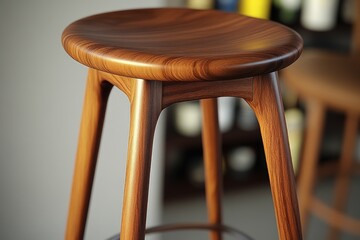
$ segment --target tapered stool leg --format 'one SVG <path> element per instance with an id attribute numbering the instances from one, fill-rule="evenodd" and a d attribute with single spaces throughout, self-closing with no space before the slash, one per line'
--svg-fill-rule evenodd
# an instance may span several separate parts
<path id="1" fill-rule="evenodd" d="M 274 205 L 278 231 L 280 240 L 298 240 L 302 239 L 301 226 L 299 216 L 295 182 L 291 159 L 286 126 L 283 110 L 282 100 L 280 95 L 276 73 L 272 73 L 267 75 L 256 77 L 254 78 L 253 93 L 253 99 L 247 101 L 255 112 L 259 122 L 265 151 L 270 183 Z"/>
<path id="2" fill-rule="evenodd" d="M 130 128 L 126 174 L 121 230 L 121 235 L 120 239 L 143 240 L 145 236 L 146 217 L 148 196 L 151 159 L 153 139 L 156 123 L 161 111 L 161 107 L 162 91 L 161 82 L 134 79 L 133 87 L 130 99 L 131 103 Z"/>
<path id="3" fill-rule="evenodd" d="M 111 85 L 101 81 L 96 70 L 89 69 L 89 71 L 82 116 L 76 160 L 73 181 L 66 233 L 66 240 L 76 240 L 83 239 L 92 186 L 101 135 L 105 112 L 108 97 L 111 89 Z"/>
<path id="4" fill-rule="evenodd" d="M 304 143 L 304 150 L 302 159 L 298 185 L 298 190 L 300 213 L 303 231 L 305 233 L 306 231 L 309 214 L 311 208 L 312 196 L 316 180 L 317 165 L 321 144 L 322 137 L 323 133 L 325 113 L 325 109 L 323 105 L 316 101 L 308 101 L 306 126 L 306 133 Z"/>
<path id="5" fill-rule="evenodd" d="M 222 221 L 221 212 L 222 184 L 222 174 L 221 151 L 221 135 L 219 131 L 217 98 L 213 98 L 211 99 L 205 99 L 201 100 L 202 114 L 202 122 L 203 126 L 202 137 L 204 156 L 206 197 L 209 222 L 212 224 L 221 224 Z M 214 231 L 210 233 L 211 240 L 221 240 L 221 233 L 218 231 Z"/>

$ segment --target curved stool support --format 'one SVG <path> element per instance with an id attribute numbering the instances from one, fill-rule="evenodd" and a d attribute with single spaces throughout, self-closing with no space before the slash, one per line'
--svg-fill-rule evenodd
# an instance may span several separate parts
<path id="1" fill-rule="evenodd" d="M 302 239 L 301 226 L 299 218 L 298 206 L 295 185 L 295 181 L 292 164 L 288 140 L 287 131 L 280 92 L 276 73 L 257 77 L 254 78 L 254 93 L 253 100 L 247 102 L 253 109 L 259 122 L 263 141 L 271 188 L 277 222 L 277 226 L 279 234 L 279 239 Z"/>
<path id="2" fill-rule="evenodd" d="M 217 97 L 230 96 L 245 99 L 254 110 L 259 121 L 265 150 L 280 240 L 302 240 L 293 173 L 281 99 L 277 82 L 277 71 L 290 65 L 300 56 L 302 49 L 302 38 L 290 29 L 272 22 L 219 11 L 183 9 L 178 9 L 144 9 L 120 11 L 95 15 L 81 19 L 69 25 L 63 32 L 62 41 L 65 50 L 76 60 L 90 68 L 81 127 L 66 237 L 67 240 L 83 240 L 85 226 L 106 104 L 111 87 L 115 86 L 126 94 L 130 102 L 130 125 L 124 197 L 120 238 L 124 240 L 144 240 L 146 232 L 164 231 L 188 228 L 206 229 L 210 231 L 211 240 L 221 240 L 224 232 L 238 233 L 240 239 L 249 239 L 245 235 L 222 225 L 221 206 L 222 184 L 221 144 L 217 112 Z M 145 230 L 152 148 L 154 133 L 158 117 L 163 109 L 175 103 L 190 100 L 201 100 L 203 120 L 203 140 L 209 225 L 186 225 L 181 227 L 167 226 Z"/>
<path id="3" fill-rule="evenodd" d="M 112 87 L 111 85 L 103 81 L 96 70 L 89 69 L 82 116 L 75 166 L 71 196 L 67 225 L 66 235 L 66 239 L 83 239 L 92 186 L 95 171 L 96 163 L 100 141 L 104 119 L 108 96 Z"/>
<path id="4" fill-rule="evenodd" d="M 121 239 L 144 239 L 145 233 L 148 194 L 153 138 L 157 121 L 161 111 L 161 107 L 162 91 L 160 82 L 135 79 L 130 100 L 131 107 L 130 118 L 130 129 L 126 173 L 121 230 Z"/>
<path id="5" fill-rule="evenodd" d="M 222 180 L 222 170 L 221 147 L 221 135 L 219 130 L 217 98 L 211 99 L 203 99 L 200 101 L 202 110 L 202 117 L 203 115 L 202 124 L 203 126 L 202 137 L 204 156 L 205 178 L 206 198 L 208 213 L 208 219 L 211 224 L 222 224 L 222 208 L 221 206 L 223 181 Z M 211 240 L 221 240 L 221 231 L 214 231 L 210 233 Z"/>

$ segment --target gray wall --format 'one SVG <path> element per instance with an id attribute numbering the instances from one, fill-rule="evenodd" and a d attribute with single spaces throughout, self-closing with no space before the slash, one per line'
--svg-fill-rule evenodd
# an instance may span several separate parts
<path id="1" fill-rule="evenodd" d="M 62 49 L 60 38 L 62 30 L 71 22 L 83 16 L 100 12 L 126 8 L 162 6 L 164 0 L 150 0 L 146 1 L 98 0 L 0 0 L 0 239 L 63 239 L 72 174 L 86 77 L 86 68 L 73 60 Z M 129 119 L 128 114 L 129 107 L 126 97 L 118 91 L 113 91 L 109 102 L 96 176 L 87 235 L 89 239 L 104 239 L 119 231 L 122 199 Z M 154 161 L 150 193 L 151 212 L 148 221 L 150 225 L 159 222 L 161 198 L 161 160 L 157 152 Z M 157 145 L 161 145 L 161 136 L 157 141 Z"/>

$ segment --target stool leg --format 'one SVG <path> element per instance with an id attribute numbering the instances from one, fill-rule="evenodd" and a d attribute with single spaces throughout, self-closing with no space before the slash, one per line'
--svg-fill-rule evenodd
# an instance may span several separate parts
<path id="1" fill-rule="evenodd" d="M 145 236 L 147 206 L 150 170 L 152 149 L 153 139 L 156 123 L 161 111 L 162 89 L 161 82 L 140 80 L 135 78 L 130 99 L 131 103 L 130 128 L 127 165 L 122 215 L 121 234 L 120 240 L 143 240 Z"/>
<path id="2" fill-rule="evenodd" d="M 283 110 L 282 101 L 278 85 L 276 72 L 263 76 L 255 77 L 253 85 L 253 99 L 247 101 L 255 112 L 259 122 L 264 146 L 271 188 L 275 211 L 277 222 L 277 226 L 280 240 L 298 240 L 302 239 L 301 226 L 299 216 L 295 182 L 291 159 L 286 126 Z"/>
<path id="3" fill-rule="evenodd" d="M 307 108 L 306 131 L 304 142 L 304 147 L 303 154 L 299 176 L 298 183 L 298 191 L 300 211 L 301 221 L 304 234 L 305 234 L 310 211 L 311 207 L 312 197 L 316 180 L 317 165 L 321 144 L 323 132 L 325 115 L 325 109 L 323 105 L 315 101 L 307 101 Z"/>
<path id="4" fill-rule="evenodd" d="M 101 83 L 96 70 L 90 69 L 89 71 L 85 96 L 79 138 L 73 181 L 70 204 L 67 224 L 66 235 L 66 240 L 76 240 L 83 239 L 92 186 L 101 135 L 105 112 L 108 97 L 111 89 L 111 85 L 106 83 Z"/>
<path id="5" fill-rule="evenodd" d="M 349 190 L 350 178 L 352 166 L 353 155 L 355 148 L 356 139 L 358 126 L 358 117 L 353 114 L 349 114 L 346 119 L 345 126 L 345 130 L 343 139 L 342 154 L 341 153 L 339 172 L 338 170 L 335 184 L 334 197 L 333 208 L 340 212 L 343 212 L 346 206 Z M 339 239 L 339 230 L 332 227 L 330 230 L 328 239 L 333 240 Z"/>
<path id="6" fill-rule="evenodd" d="M 202 114 L 203 118 L 202 122 L 203 126 L 202 137 L 204 156 L 205 169 L 206 197 L 209 222 L 212 224 L 221 224 L 222 221 L 221 212 L 222 184 L 222 174 L 221 151 L 221 135 L 219 131 L 217 98 L 205 99 L 201 100 Z M 210 233 L 211 240 L 221 240 L 221 233 L 218 231 L 214 231 Z"/>

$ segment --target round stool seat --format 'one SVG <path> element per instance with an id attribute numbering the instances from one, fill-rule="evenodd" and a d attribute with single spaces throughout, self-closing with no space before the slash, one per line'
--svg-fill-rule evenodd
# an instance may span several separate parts
<path id="1" fill-rule="evenodd" d="M 302 97 L 307 98 L 316 99 L 334 108 L 344 111 L 352 111 L 360 113 L 360 55 L 353 55 L 328 52 L 319 50 L 306 50 L 295 64 L 283 71 L 284 79 L 288 86 L 298 92 Z"/>
<path id="2" fill-rule="evenodd" d="M 301 53 L 302 41 L 299 35 L 287 28 L 273 22 L 212 10 L 180 9 L 154 9 L 128 10 L 101 14 L 88 17 L 77 21 L 67 27 L 62 36 L 62 41 L 65 49 L 74 59 L 87 66 L 95 69 L 123 76 L 150 80 L 177 81 L 221 80 L 247 77 L 264 74 L 276 71 L 289 65 L 297 59 Z"/>
<path id="3" fill-rule="evenodd" d="M 130 120 L 128 150 L 124 189 L 120 239 L 144 240 L 146 233 L 192 229 L 208 230 L 212 240 L 221 239 L 222 233 L 234 233 L 240 239 L 249 239 L 243 234 L 222 225 L 222 181 L 221 138 L 218 122 L 217 97 L 235 97 L 244 99 L 256 113 L 261 131 L 277 223 L 279 239 L 301 240 L 302 236 L 294 179 L 283 108 L 276 71 L 289 65 L 299 57 L 302 49 L 302 39 L 298 34 L 288 28 L 276 23 L 213 10 L 196 10 L 180 9 L 142 9 L 113 12 L 96 15 L 81 19 L 69 25 L 63 32 L 62 41 L 65 49 L 73 58 L 89 68 L 74 176 L 66 233 L 66 240 L 83 239 L 86 223 L 97 158 L 105 115 L 107 102 L 111 89 L 116 87 L 127 95 L 130 103 Z M 164 109 L 172 104 L 200 99 L 202 112 L 202 134 L 206 198 L 209 225 L 164 226 L 146 230 L 146 225 L 152 149 L 157 120 Z"/>

